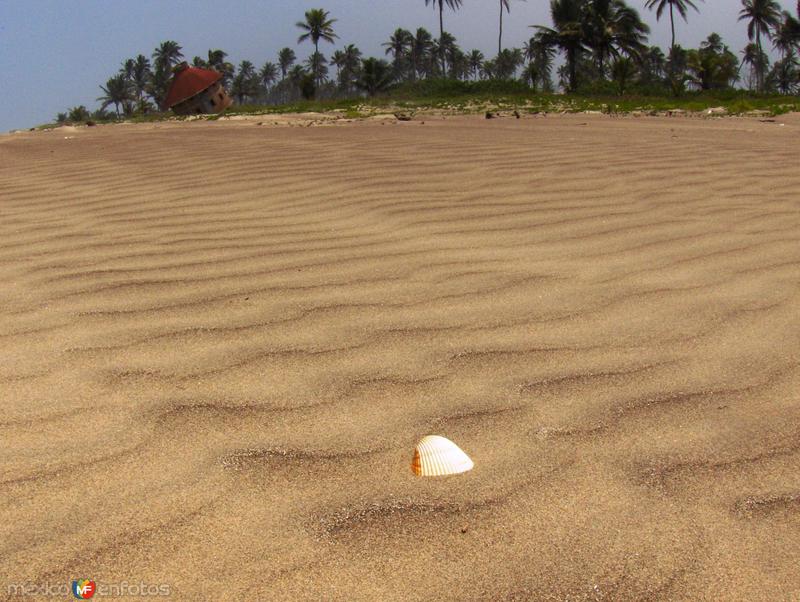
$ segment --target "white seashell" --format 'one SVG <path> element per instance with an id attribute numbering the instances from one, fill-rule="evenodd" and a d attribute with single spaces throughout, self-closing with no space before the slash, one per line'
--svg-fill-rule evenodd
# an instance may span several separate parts
<path id="1" fill-rule="evenodd" d="M 416 445 L 412 462 L 412 471 L 419 476 L 443 476 L 457 474 L 471 470 L 474 465 L 473 461 L 453 442 L 443 437 L 436 435 L 430 435 L 422 438 Z"/>

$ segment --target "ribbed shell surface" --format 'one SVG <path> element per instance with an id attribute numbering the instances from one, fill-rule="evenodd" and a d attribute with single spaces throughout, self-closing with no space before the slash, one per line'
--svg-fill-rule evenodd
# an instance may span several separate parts
<path id="1" fill-rule="evenodd" d="M 435 435 L 423 437 L 416 446 L 412 463 L 412 471 L 419 476 L 443 476 L 457 474 L 471 470 L 475 463 L 453 442 L 443 437 Z"/>

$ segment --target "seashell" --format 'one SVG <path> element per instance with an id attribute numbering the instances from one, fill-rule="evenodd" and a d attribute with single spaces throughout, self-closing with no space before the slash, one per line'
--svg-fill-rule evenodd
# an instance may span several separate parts
<path id="1" fill-rule="evenodd" d="M 471 470 L 474 465 L 473 461 L 453 442 L 443 437 L 436 435 L 430 435 L 422 438 L 416 445 L 412 463 L 412 471 L 419 476 L 443 476 L 457 474 Z"/>

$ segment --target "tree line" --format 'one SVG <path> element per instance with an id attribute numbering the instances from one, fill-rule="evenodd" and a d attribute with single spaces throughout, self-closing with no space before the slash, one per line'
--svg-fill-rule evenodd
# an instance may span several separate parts
<path id="1" fill-rule="evenodd" d="M 347 44 L 327 57 L 320 51 L 320 43 L 334 44 L 338 38 L 334 28 L 336 21 L 325 9 L 310 9 L 298 23 L 298 43 L 311 42 L 314 51 L 300 62 L 294 49 L 287 47 L 259 67 L 246 59 L 236 66 L 226 60 L 228 56 L 222 49 L 210 49 L 205 57 L 195 56 L 190 64 L 220 72 L 224 84 L 238 104 L 283 104 L 303 98 L 331 99 L 376 95 L 397 84 L 422 80 L 520 80 L 533 91 L 554 92 L 557 87 L 569 92 L 626 93 L 634 88 L 641 93 L 678 95 L 688 90 L 716 90 L 742 85 L 755 92 L 794 94 L 800 89 L 800 0 L 793 15 L 774 0 L 743 0 L 738 18 L 746 26 L 749 42 L 738 57 L 715 32 L 694 49 L 683 49 L 676 40 L 676 15 L 687 22 L 691 11 L 700 11 L 703 0 L 646 0 L 646 8 L 655 12 L 657 22 L 668 15 L 672 41 L 667 53 L 647 43 L 650 29 L 637 10 L 622 0 L 550 0 L 551 26 L 533 25 L 533 36 L 519 48 L 503 48 L 503 15 L 511 12 L 514 0 L 499 0 L 498 54 L 488 59 L 479 49 L 464 51 L 444 26 L 445 8 L 455 12 L 463 7 L 463 0 L 424 0 L 438 12 L 438 38 L 422 27 L 413 32 L 399 27 L 383 45 L 386 58 L 364 57 L 356 45 Z M 164 41 L 148 56 L 142 54 L 124 61 L 120 70 L 101 87 L 100 109 L 91 115 L 83 105 L 57 115 L 60 122 L 157 112 L 166 95 L 174 67 L 185 60 L 182 47 L 176 41 Z M 770 44 L 780 57 L 772 65 L 764 44 Z M 556 55 L 563 56 L 563 64 L 555 68 Z M 113 105 L 114 115 L 106 112 Z"/>

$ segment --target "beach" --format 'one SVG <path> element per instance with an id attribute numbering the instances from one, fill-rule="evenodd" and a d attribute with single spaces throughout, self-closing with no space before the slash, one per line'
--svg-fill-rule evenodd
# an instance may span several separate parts
<path id="1" fill-rule="evenodd" d="M 0 387 L 4 413 L 0 419 L 0 573 L 12 584 L 67 584 L 74 579 L 166 585 L 174 600 L 800 600 L 800 142 L 800 114 L 759 118 L 616 117 L 576 114 L 489 119 L 479 116 L 379 119 L 329 125 L 267 118 L 65 128 L 0 136 Z M 428 433 L 446 436 L 471 456 L 475 469 L 451 478 L 419 478 L 410 469 L 415 442 Z M 0 599 L 17 597 L 0 582 Z"/>

